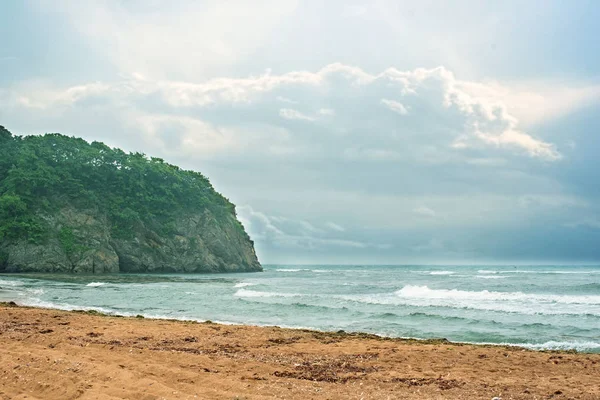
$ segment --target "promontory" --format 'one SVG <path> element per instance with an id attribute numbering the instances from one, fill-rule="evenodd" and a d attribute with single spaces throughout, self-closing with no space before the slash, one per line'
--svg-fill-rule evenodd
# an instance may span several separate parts
<path id="1" fill-rule="evenodd" d="M 140 153 L 128 153 L 96 141 L 89 143 L 83 139 L 56 134 L 46 134 L 42 136 L 16 136 L 0 125 L 0 272 L 88 273 L 211 272 L 246 272 L 263 270 L 254 251 L 254 244 L 236 216 L 235 206 L 226 198 L 214 190 L 208 179 L 199 172 L 184 170 L 163 160 Z"/>

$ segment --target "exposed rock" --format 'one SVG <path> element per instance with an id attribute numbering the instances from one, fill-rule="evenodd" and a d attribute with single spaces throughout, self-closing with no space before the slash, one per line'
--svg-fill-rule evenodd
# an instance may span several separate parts
<path id="1" fill-rule="evenodd" d="M 239 227 L 239 223 L 233 215 L 219 221 L 207 210 L 199 214 L 181 216 L 175 223 L 175 234 L 163 236 L 140 223 L 134 237 L 125 239 L 112 237 L 110 227 L 105 217 L 88 210 L 77 210 L 73 208 L 67 208 L 47 220 L 52 229 L 51 237 L 45 244 L 33 244 L 25 240 L 10 243 L 0 247 L 0 252 L 5 254 L 4 266 L 0 266 L 0 272 L 96 273 L 143 272 L 246 272 L 262 270 L 255 253 L 253 243 Z M 65 227 L 70 227 L 78 243 L 69 253 L 59 239 L 59 232 Z"/>

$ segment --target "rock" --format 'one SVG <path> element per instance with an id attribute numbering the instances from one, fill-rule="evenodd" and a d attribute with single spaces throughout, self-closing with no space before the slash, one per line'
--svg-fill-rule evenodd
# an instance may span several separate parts
<path id="1" fill-rule="evenodd" d="M 184 273 L 211 272 L 249 272 L 263 270 L 255 254 L 253 243 L 241 229 L 234 215 L 229 215 L 218 220 L 207 210 L 197 214 L 191 214 L 179 217 L 174 225 L 175 235 L 162 235 L 140 223 L 132 238 L 125 239 L 112 237 L 109 223 L 106 218 L 89 210 L 78 210 L 74 208 L 65 208 L 59 213 L 46 219 L 52 228 L 52 238 L 43 244 L 32 244 L 25 240 L 5 244 L 0 250 L 8 255 L 4 272 L 82 273 L 87 274 L 116 273 L 122 272 L 133 273 L 161 272 Z M 72 229 L 78 245 L 68 253 L 60 242 L 59 233 L 64 226 Z"/>

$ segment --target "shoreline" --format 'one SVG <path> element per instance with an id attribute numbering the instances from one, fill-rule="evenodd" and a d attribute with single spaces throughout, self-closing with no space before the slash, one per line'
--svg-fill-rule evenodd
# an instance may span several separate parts
<path id="1" fill-rule="evenodd" d="M 151 320 L 180 322 L 203 323 L 207 321 L 222 325 L 230 326 L 276 328 L 325 333 L 374 336 L 382 339 L 397 340 L 402 340 L 424 342 L 432 341 L 457 345 L 490 346 L 507 347 L 532 351 L 576 353 L 583 354 L 600 354 L 600 351 L 582 351 L 575 348 L 546 348 L 542 346 L 546 343 L 537 344 L 519 343 L 468 342 L 454 341 L 443 337 L 429 338 L 390 336 L 378 333 L 358 331 L 330 331 L 312 327 L 260 324 L 250 324 L 220 320 L 190 319 L 192 318 L 174 318 L 167 316 L 126 313 L 119 313 L 104 309 L 102 307 L 84 306 L 61 307 L 57 305 L 56 307 L 40 305 L 18 304 L 18 300 L 13 297 L 2 297 L 4 291 L 4 295 L 12 293 L 10 289 L 0 288 L 0 306 L 10 303 L 14 303 L 19 307 L 25 307 L 72 312 L 85 312 L 90 311 L 98 315 L 121 318 L 140 317 Z"/>
<path id="2" fill-rule="evenodd" d="M 498 396 L 507 399 L 600 399 L 600 354 L 553 350 L 540 351 L 501 345 L 481 345 L 454 343 L 443 340 L 427 340 L 390 338 L 364 333 L 332 332 L 274 327 L 217 324 L 209 321 L 205 322 L 125 317 L 82 311 L 66 311 L 0 303 L 0 399 L 25 398 L 133 398 L 156 399 L 162 398 L 245 399 L 285 398 L 294 399 L 320 398 L 337 399 L 491 399 Z"/>
<path id="3" fill-rule="evenodd" d="M 554 349 L 540 347 L 544 344 L 504 343 L 478 342 L 467 342 L 453 341 L 443 337 L 435 338 L 402 337 L 388 336 L 376 333 L 356 331 L 347 331 L 343 330 L 333 331 L 323 330 L 311 327 L 300 327 L 280 325 L 256 324 L 246 324 L 242 323 L 218 320 L 213 320 L 177 318 L 172 318 L 165 316 L 151 316 L 140 314 L 134 315 L 133 313 L 121 314 L 102 311 L 98 311 L 102 307 L 88 307 L 82 306 L 74 309 L 21 304 L 16 303 L 13 298 L 2 299 L 2 290 L 0 287 L 0 307 L 7 306 L 7 304 L 14 303 L 9 307 L 17 307 L 80 313 L 86 313 L 99 316 L 119 318 L 141 318 L 151 320 L 190 323 L 211 323 L 226 326 L 285 329 L 336 335 L 345 335 L 357 337 L 367 337 L 382 340 L 389 340 L 415 342 L 430 344 L 438 344 L 442 343 L 455 345 L 459 346 L 464 345 L 488 347 L 502 347 L 539 352 L 555 352 L 571 354 L 600 354 L 600 352 L 592 352 L 580 351 L 576 349 L 570 349 L 558 348 Z"/>

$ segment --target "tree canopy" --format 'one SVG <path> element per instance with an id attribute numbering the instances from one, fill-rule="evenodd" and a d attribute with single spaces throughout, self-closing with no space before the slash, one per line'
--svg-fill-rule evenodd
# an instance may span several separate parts
<path id="1" fill-rule="evenodd" d="M 234 205 L 214 190 L 208 179 L 199 172 L 184 170 L 161 159 L 147 156 L 142 153 L 128 153 L 96 141 L 89 143 L 82 139 L 54 133 L 41 136 L 16 136 L 0 125 L 0 240 L 26 239 L 36 243 L 45 241 L 48 230 L 43 216 L 55 213 L 66 206 L 98 210 L 108 218 L 114 235 L 121 236 L 131 235 L 139 223 L 154 224 L 153 228 L 162 231 L 168 231 L 177 215 L 188 212 L 197 212 L 208 208 L 216 217 L 235 212 Z"/>

